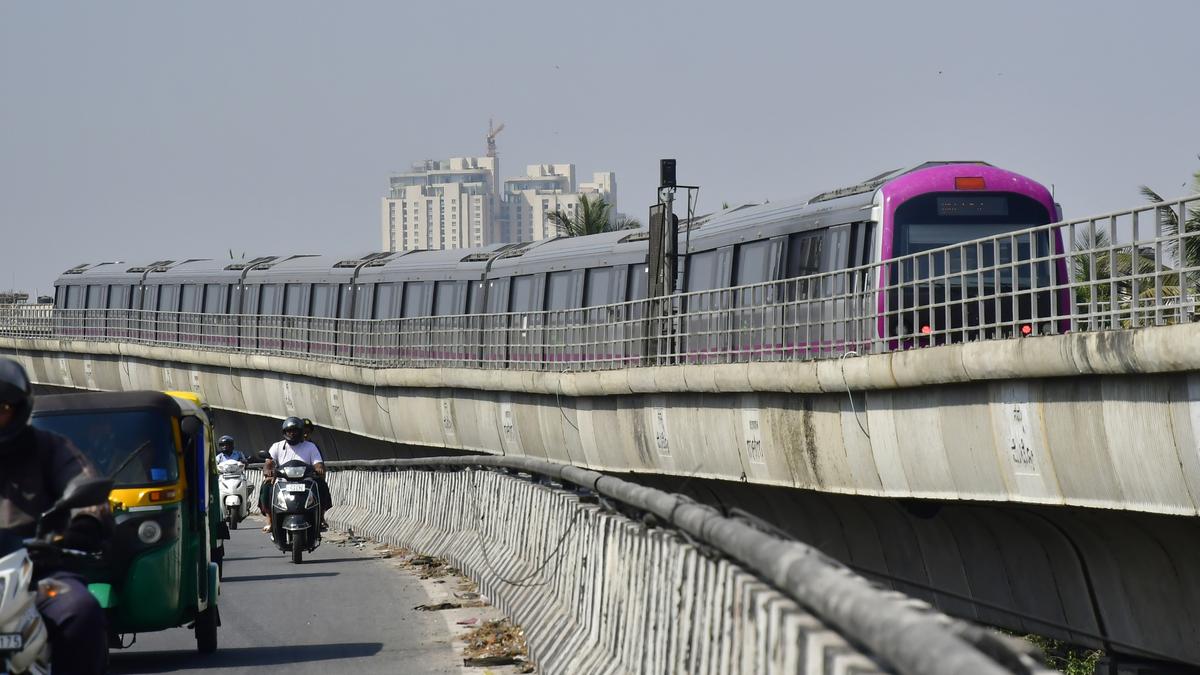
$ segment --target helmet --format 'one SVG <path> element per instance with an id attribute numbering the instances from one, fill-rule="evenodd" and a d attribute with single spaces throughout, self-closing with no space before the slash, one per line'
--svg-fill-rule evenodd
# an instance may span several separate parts
<path id="1" fill-rule="evenodd" d="M 303 434 L 306 438 L 311 435 L 311 434 L 315 428 L 315 426 L 311 419 L 307 418 L 302 419 L 303 427 Z"/>
<path id="2" fill-rule="evenodd" d="M 228 435 L 222 435 L 218 440 L 217 447 L 224 450 L 227 446 L 229 450 L 234 448 L 234 440 L 232 436 Z"/>
<path id="3" fill-rule="evenodd" d="M 303 422 L 301 418 L 292 416 L 285 419 L 281 427 L 281 433 L 286 434 L 289 430 L 294 430 L 303 434 Z"/>
<path id="4" fill-rule="evenodd" d="M 32 387 L 25 369 L 18 362 L 8 359 L 0 359 L 0 405 L 10 406 L 12 410 L 12 417 L 4 427 L 0 427 L 0 451 L 23 432 L 27 427 L 33 405 Z"/>

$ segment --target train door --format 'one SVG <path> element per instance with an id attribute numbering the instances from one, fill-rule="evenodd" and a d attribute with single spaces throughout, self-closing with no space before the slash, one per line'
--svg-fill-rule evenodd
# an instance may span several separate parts
<path id="1" fill-rule="evenodd" d="M 510 281 L 509 276 L 487 280 L 485 312 L 481 317 L 482 331 L 481 340 L 482 360 L 503 368 L 507 358 L 507 333 L 509 326 L 508 306 Z"/>
<path id="2" fill-rule="evenodd" d="M 733 292 L 730 286 L 730 276 L 733 247 L 728 246 L 718 249 L 694 253 L 687 256 L 686 282 L 684 334 L 681 347 L 689 362 L 703 363 L 720 361 L 720 354 L 728 349 L 727 339 L 723 336 L 732 306 Z"/>
<path id="3" fill-rule="evenodd" d="M 542 357 L 549 363 L 573 362 L 581 359 L 583 355 L 589 348 L 589 341 L 582 328 L 583 320 L 581 309 L 584 274 L 584 270 L 565 270 L 548 273 L 546 277 L 544 342 L 546 346 Z"/>
<path id="4" fill-rule="evenodd" d="M 508 357 L 510 362 L 526 363 L 540 361 L 544 342 L 542 327 L 544 318 L 543 307 L 545 274 L 530 274 L 513 277 L 510 288 L 511 292 L 509 312 L 508 340 L 509 348 Z"/>
<path id="5" fill-rule="evenodd" d="M 778 296 L 779 284 L 774 281 L 778 278 L 784 237 L 773 238 L 738 245 L 733 270 L 733 307 L 730 318 L 730 325 L 733 331 L 730 339 L 734 359 L 740 361 L 768 358 L 781 348 L 782 342 L 777 329 L 781 323 L 780 308 Z"/>

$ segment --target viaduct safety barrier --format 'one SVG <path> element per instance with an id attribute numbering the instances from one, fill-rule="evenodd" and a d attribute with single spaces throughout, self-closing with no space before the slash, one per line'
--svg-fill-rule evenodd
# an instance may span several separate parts
<path id="1" fill-rule="evenodd" d="M 683 497 L 569 465 L 528 458 L 446 457 L 425 459 L 330 462 L 329 482 L 336 501 L 327 518 L 336 526 L 396 546 L 446 558 L 478 582 L 481 590 L 525 629 L 532 657 L 546 672 L 741 673 L 1048 673 L 1028 643 L 936 612 L 926 604 L 877 587 L 811 547 L 777 537 Z"/>

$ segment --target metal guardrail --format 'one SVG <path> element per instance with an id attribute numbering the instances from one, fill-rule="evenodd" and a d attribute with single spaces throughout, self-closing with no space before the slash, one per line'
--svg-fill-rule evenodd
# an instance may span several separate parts
<path id="1" fill-rule="evenodd" d="M 693 542 L 712 549 L 774 587 L 900 673 L 942 674 L 959 673 L 1041 673 L 1050 672 L 1033 657 L 1036 651 L 1030 644 L 963 621 L 953 620 L 922 603 L 878 587 L 812 547 L 768 534 L 744 521 L 723 516 L 714 509 L 688 499 L 589 470 L 533 458 L 481 456 L 409 459 L 333 461 L 325 465 L 335 471 L 425 471 L 500 470 L 549 480 L 581 493 L 597 495 L 620 505 L 635 517 L 653 516 L 653 522 L 686 534 Z M 381 499 L 379 489 L 371 488 L 368 503 L 355 505 L 369 509 Z"/>
<path id="2" fill-rule="evenodd" d="M 290 356 L 373 367 L 446 367 L 563 371 L 583 371 L 666 365 L 808 360 L 972 341 L 1083 331 L 1112 330 L 1200 321 L 1200 195 L 1099 216 L 1042 226 L 935 249 L 853 269 L 765 283 L 568 310 L 500 313 L 375 320 L 94 309 L 63 310 L 17 306 L 0 311 L 0 334 L 24 338 L 71 338 Z"/>

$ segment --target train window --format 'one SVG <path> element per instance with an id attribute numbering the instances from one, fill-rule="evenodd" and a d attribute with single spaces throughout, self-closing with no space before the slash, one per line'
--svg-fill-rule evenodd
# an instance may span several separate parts
<path id="1" fill-rule="evenodd" d="M 97 309 L 106 307 L 107 295 L 107 286 L 103 285 L 88 285 L 86 292 L 86 308 L 91 309 Z"/>
<path id="2" fill-rule="evenodd" d="M 546 310 L 562 310 L 579 308 L 581 299 L 581 288 L 583 276 L 583 272 L 579 270 L 570 270 L 550 273 L 547 278 L 547 285 Z"/>
<path id="3" fill-rule="evenodd" d="M 865 222 L 855 223 L 851 226 L 852 240 L 850 266 L 859 266 L 870 264 L 873 260 L 872 256 L 873 242 L 873 222 Z"/>
<path id="4" fill-rule="evenodd" d="M 209 314 L 221 314 L 226 313 L 227 309 L 228 286 L 220 284 L 206 284 L 204 287 L 204 294 L 202 312 Z"/>
<path id="5" fill-rule="evenodd" d="M 178 304 L 179 286 L 174 284 L 169 284 L 159 286 L 157 310 L 167 312 L 174 312 L 178 311 Z"/>
<path id="6" fill-rule="evenodd" d="M 513 278 L 510 312 L 527 312 L 541 309 L 541 299 L 538 294 L 538 287 L 539 275 L 521 275 Z"/>
<path id="7" fill-rule="evenodd" d="M 340 299 L 339 304 L 340 310 L 338 314 L 339 318 L 352 318 L 352 310 L 354 309 L 353 296 L 355 286 L 350 284 L 340 284 L 338 287 L 338 294 Z"/>
<path id="8" fill-rule="evenodd" d="M 377 283 L 374 302 L 374 318 L 381 319 L 399 318 L 400 314 L 399 310 L 402 297 L 397 282 Z"/>
<path id="9" fill-rule="evenodd" d="M 816 274 L 819 270 L 824 237 L 822 231 L 792 234 L 789 240 L 787 268 L 786 273 L 788 279 Z"/>
<path id="10" fill-rule="evenodd" d="M 200 311 L 200 304 L 202 300 L 201 293 L 199 292 L 200 286 L 196 284 L 183 284 L 180 293 L 181 294 L 180 311 L 192 313 Z"/>
<path id="11" fill-rule="evenodd" d="M 589 268 L 586 273 L 586 291 L 585 306 L 589 307 L 616 303 L 624 299 L 617 296 L 617 268 L 609 267 Z"/>
<path id="12" fill-rule="evenodd" d="M 259 314 L 267 316 L 280 314 L 282 309 L 282 290 L 279 284 L 264 284 L 258 287 L 259 303 Z"/>
<path id="13" fill-rule="evenodd" d="M 299 284 L 291 283 L 284 286 L 284 292 L 283 311 L 284 315 L 291 317 L 309 315 L 308 306 L 308 284 Z"/>
<path id="14" fill-rule="evenodd" d="M 829 228 L 826 232 L 828 243 L 825 249 L 822 264 L 822 271 L 828 272 L 842 269 L 846 266 L 849 259 L 849 225 L 841 225 Z"/>
<path id="15" fill-rule="evenodd" d="M 435 315 L 442 316 L 460 315 L 464 313 L 468 282 L 464 281 L 437 281 L 436 286 L 436 298 Z"/>
<path id="16" fill-rule="evenodd" d="M 108 307 L 112 309 L 129 309 L 129 304 L 130 286 L 126 285 L 113 285 L 110 289 Z"/>
<path id="17" fill-rule="evenodd" d="M 76 285 L 67 286 L 66 299 L 66 309 L 78 309 L 82 308 L 83 297 L 81 287 Z"/>
<path id="18" fill-rule="evenodd" d="M 433 287 L 432 282 L 424 281 L 416 282 L 410 281 L 405 284 L 403 316 L 407 318 L 429 316 L 432 312 L 432 293 Z"/>
<path id="19" fill-rule="evenodd" d="M 736 285 L 740 286 L 760 283 L 774 279 L 779 246 L 778 241 L 764 240 L 740 245 L 737 252 L 737 278 Z"/>
<path id="20" fill-rule="evenodd" d="M 141 310 L 154 311 L 157 307 L 158 286 L 152 285 L 145 285 L 140 287 L 141 291 L 141 305 Z"/>
<path id="21" fill-rule="evenodd" d="M 628 289 L 627 300 L 642 300 L 647 298 L 648 292 L 648 266 L 641 264 L 634 264 L 629 266 L 627 287 Z M 617 297 L 618 299 L 622 296 L 618 291 Z"/>
<path id="22" fill-rule="evenodd" d="M 311 315 L 315 317 L 333 318 L 336 314 L 337 306 L 337 301 L 336 286 L 332 284 L 313 284 L 312 289 Z"/>
<path id="23" fill-rule="evenodd" d="M 488 280 L 486 289 L 487 297 L 487 313 L 502 313 L 507 311 L 508 290 L 510 283 L 510 278 L 506 277 L 503 278 Z"/>
<path id="24" fill-rule="evenodd" d="M 373 317 L 373 313 L 375 294 L 374 289 L 372 284 L 357 284 L 354 289 L 354 297 L 353 318 L 358 319 L 369 319 Z"/>
<path id="25" fill-rule="evenodd" d="M 725 287 L 729 282 L 731 247 L 726 247 L 720 249 L 695 253 L 688 256 L 687 261 L 687 291 L 701 291 Z"/>

